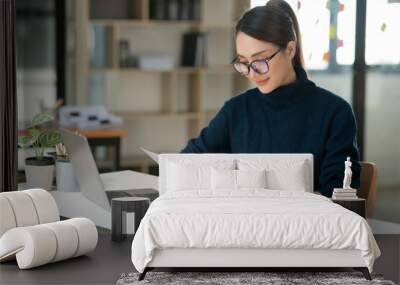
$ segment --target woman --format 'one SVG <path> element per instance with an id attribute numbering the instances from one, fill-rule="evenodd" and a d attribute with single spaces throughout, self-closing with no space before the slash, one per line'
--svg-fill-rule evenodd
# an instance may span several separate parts
<path id="1" fill-rule="evenodd" d="M 186 153 L 312 153 L 314 157 L 314 180 L 315 190 L 330 198 L 334 187 L 342 187 L 344 172 L 343 163 L 349 156 L 353 162 L 353 175 L 352 188 L 358 188 L 360 171 L 359 156 L 356 140 L 356 122 L 350 105 L 343 99 L 317 86 L 308 79 L 304 67 L 300 34 L 297 19 L 291 7 L 284 0 L 271 0 L 264 6 L 256 7 L 246 12 L 237 23 L 235 40 L 237 56 L 233 62 L 234 68 L 257 86 L 227 101 L 207 127 L 202 130 L 198 138 L 191 139 L 181 152 Z"/>

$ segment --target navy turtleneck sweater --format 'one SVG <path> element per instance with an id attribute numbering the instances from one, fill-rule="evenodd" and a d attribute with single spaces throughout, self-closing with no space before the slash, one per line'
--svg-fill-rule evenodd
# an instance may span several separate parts
<path id="1" fill-rule="evenodd" d="M 353 174 L 351 187 L 358 188 L 360 171 L 359 156 L 356 139 L 356 122 L 350 105 L 344 100 L 328 91 L 316 86 L 312 81 L 308 80 L 306 73 L 303 69 L 296 69 L 297 80 L 293 83 L 278 88 L 267 94 L 259 92 L 258 88 L 251 89 L 227 101 L 207 126 L 201 132 L 199 137 L 191 139 L 181 153 L 312 153 L 314 157 L 314 180 L 315 190 L 328 197 L 332 195 L 333 187 L 342 187 L 344 175 L 344 162 L 347 156 L 351 157 Z"/>

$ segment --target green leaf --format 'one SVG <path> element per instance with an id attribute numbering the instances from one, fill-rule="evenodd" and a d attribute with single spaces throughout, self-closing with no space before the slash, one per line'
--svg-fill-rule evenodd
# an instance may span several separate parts
<path id="1" fill-rule="evenodd" d="M 32 126 L 37 126 L 46 123 L 54 121 L 55 118 L 53 113 L 51 112 L 43 112 L 45 113 L 41 113 L 34 116 L 32 120 Z"/>
<path id="2" fill-rule="evenodd" d="M 18 145 L 22 148 L 26 148 L 33 144 L 32 140 L 32 137 L 30 136 L 19 136 L 18 139 Z"/>
<path id="3" fill-rule="evenodd" d="M 42 147 L 53 147 L 59 143 L 63 142 L 62 141 L 62 137 L 60 132 L 56 131 L 49 131 L 42 133 L 39 137 L 39 142 Z"/>
<path id="4" fill-rule="evenodd" d="M 34 144 L 35 140 L 36 142 L 41 133 L 41 131 L 35 128 L 29 128 L 28 130 L 30 134 L 32 139 L 32 144 L 33 142 Z"/>

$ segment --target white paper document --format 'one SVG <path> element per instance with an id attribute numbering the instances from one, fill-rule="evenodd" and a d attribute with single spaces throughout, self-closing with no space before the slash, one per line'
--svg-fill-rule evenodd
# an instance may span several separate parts
<path id="1" fill-rule="evenodd" d="M 158 163 L 159 162 L 158 155 L 159 154 L 155 153 L 143 148 L 139 148 L 144 152 L 152 159 L 156 162 Z"/>

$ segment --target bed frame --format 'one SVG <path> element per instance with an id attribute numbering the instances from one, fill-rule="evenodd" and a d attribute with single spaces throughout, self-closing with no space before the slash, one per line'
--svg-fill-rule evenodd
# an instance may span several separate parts
<path id="1" fill-rule="evenodd" d="M 147 271 L 157 268 L 210 268 L 211 270 L 219 268 L 230 268 L 239 271 L 245 271 L 250 269 L 281 268 L 325 268 L 350 267 L 355 269 L 361 271 L 366 279 L 371 280 L 371 277 L 359 250 L 301 249 L 265 249 L 243 248 L 208 248 L 204 249 L 184 248 L 155 249 L 152 259 L 144 270 L 139 276 L 139 280 L 143 280 Z M 159 191 L 161 196 L 166 191 L 165 186 L 167 183 L 167 161 L 172 161 L 182 158 L 199 161 L 230 160 L 241 158 L 268 159 L 272 161 L 277 160 L 282 160 L 303 161 L 307 166 L 305 173 L 308 182 L 306 189 L 307 192 L 313 192 L 313 154 L 200 154 L 160 154 L 159 159 L 160 176 L 159 179 Z"/>
<path id="2" fill-rule="evenodd" d="M 237 248 L 215 249 L 171 248 L 169 249 L 155 250 L 153 259 L 139 276 L 139 281 L 144 279 L 147 272 L 159 268 L 208 268 L 212 269 L 223 268 L 230 268 L 236 271 L 244 271 L 256 268 L 262 269 L 271 268 L 326 268 L 349 267 L 362 272 L 367 281 L 372 279 L 359 250 L 341 250 L 319 249 L 241 249 Z"/>

